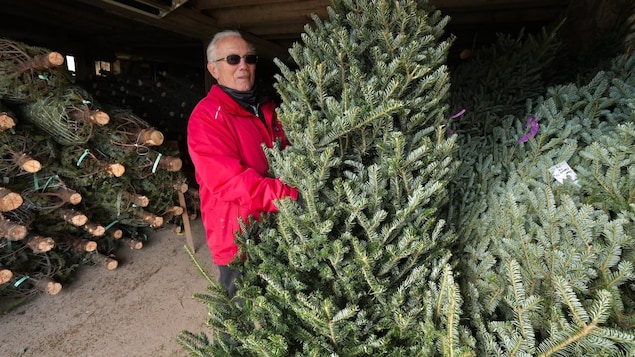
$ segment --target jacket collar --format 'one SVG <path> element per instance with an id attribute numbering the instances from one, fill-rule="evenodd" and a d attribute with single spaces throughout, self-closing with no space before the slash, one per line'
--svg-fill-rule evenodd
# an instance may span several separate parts
<path id="1" fill-rule="evenodd" d="M 237 102 L 217 85 L 214 84 L 208 94 L 208 97 L 212 98 L 219 103 L 223 110 L 229 113 L 236 115 L 250 115 L 249 111 Z"/>
<path id="2" fill-rule="evenodd" d="M 214 83 L 207 96 L 217 102 L 221 106 L 222 110 L 234 115 L 253 115 L 245 108 L 236 101 L 218 86 Z M 273 102 L 271 101 L 266 101 L 263 103 L 261 103 L 260 107 L 267 112 L 274 109 L 272 108 Z"/>

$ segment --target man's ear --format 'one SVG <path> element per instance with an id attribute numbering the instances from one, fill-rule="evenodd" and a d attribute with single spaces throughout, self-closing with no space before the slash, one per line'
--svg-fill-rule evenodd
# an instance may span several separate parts
<path id="1" fill-rule="evenodd" d="M 217 69 L 215 64 L 212 62 L 208 62 L 207 64 L 207 68 L 208 72 L 212 75 L 213 78 L 218 79 L 217 74 L 218 69 Z"/>

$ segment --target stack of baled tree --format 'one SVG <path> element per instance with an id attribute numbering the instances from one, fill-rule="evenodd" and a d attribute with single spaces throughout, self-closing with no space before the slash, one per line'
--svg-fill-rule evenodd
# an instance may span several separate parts
<path id="1" fill-rule="evenodd" d="M 118 246 L 125 244 L 133 249 L 139 249 L 150 232 L 170 221 L 180 225 L 184 207 L 180 203 L 180 196 L 188 190 L 186 180 L 181 171 L 181 161 L 176 150 L 163 147 L 163 134 L 129 110 L 101 108 L 83 88 L 75 84 L 73 78 L 63 65 L 65 59 L 60 53 L 10 40 L 0 38 L 0 210 L 0 296 L 24 297 L 44 291 L 49 294 L 58 294 L 62 285 L 78 267 L 89 264 L 102 264 L 109 270 L 116 268 L 118 263 L 113 253 Z"/>

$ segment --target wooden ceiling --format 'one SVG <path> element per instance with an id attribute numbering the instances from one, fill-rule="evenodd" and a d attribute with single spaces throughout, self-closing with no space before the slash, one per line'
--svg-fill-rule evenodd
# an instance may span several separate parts
<path id="1" fill-rule="evenodd" d="M 315 14 L 321 18 L 326 18 L 330 0 L 0 0 L 0 36 L 61 51 L 84 51 L 86 55 L 112 57 L 116 53 L 126 53 L 154 59 L 194 65 L 200 65 L 203 57 L 203 48 L 213 34 L 222 29 L 239 29 L 255 44 L 261 57 L 288 59 L 288 48 L 299 39 L 305 25 L 312 23 L 311 15 Z M 431 0 L 432 4 L 452 19 L 446 31 L 457 36 L 456 47 L 468 47 L 489 42 L 498 32 L 517 33 L 522 28 L 533 30 L 560 20 L 572 0 Z"/>

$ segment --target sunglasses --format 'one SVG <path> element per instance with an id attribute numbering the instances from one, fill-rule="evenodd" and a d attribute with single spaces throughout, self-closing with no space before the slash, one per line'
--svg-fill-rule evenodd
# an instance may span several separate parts
<path id="1" fill-rule="evenodd" d="M 225 61 L 230 65 L 236 65 L 240 63 L 242 57 L 243 58 L 244 58 L 246 64 L 256 64 L 258 61 L 258 56 L 254 54 L 248 54 L 241 57 L 240 55 L 235 54 L 231 54 L 223 58 L 221 58 L 214 61 L 214 62 Z"/>

